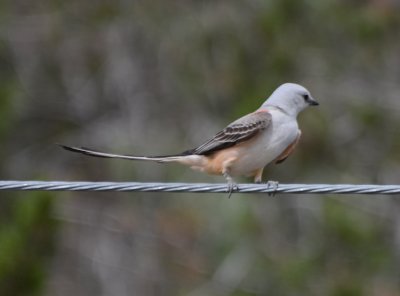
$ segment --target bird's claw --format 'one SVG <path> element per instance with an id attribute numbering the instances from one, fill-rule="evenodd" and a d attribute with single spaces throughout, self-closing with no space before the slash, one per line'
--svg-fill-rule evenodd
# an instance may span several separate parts
<path id="1" fill-rule="evenodd" d="M 238 185 L 234 182 L 228 182 L 227 192 L 229 193 L 228 198 L 230 198 L 234 190 L 235 191 L 239 190 L 239 189 Z"/>
<path id="2" fill-rule="evenodd" d="M 270 188 L 274 190 L 267 193 L 269 194 L 267 195 L 271 196 L 275 196 L 276 193 L 279 186 L 279 182 L 278 181 L 274 181 L 269 180 L 266 184 L 267 184 L 267 188 L 270 189 Z"/>

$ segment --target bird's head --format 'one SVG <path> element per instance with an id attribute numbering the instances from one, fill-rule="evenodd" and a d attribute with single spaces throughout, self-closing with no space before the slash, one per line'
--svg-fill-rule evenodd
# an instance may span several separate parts
<path id="1" fill-rule="evenodd" d="M 285 83 L 278 87 L 272 94 L 265 102 L 262 107 L 274 106 L 278 107 L 282 109 L 287 113 L 291 115 L 296 116 L 303 110 L 309 106 L 316 106 L 320 104 L 313 98 L 308 90 L 304 87 L 298 84 L 290 83 Z"/>

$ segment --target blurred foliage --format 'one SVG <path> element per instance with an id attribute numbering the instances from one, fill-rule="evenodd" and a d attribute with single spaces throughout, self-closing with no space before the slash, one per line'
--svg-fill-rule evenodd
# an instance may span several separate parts
<path id="1" fill-rule="evenodd" d="M 47 264 L 53 249 L 55 225 L 53 220 L 50 217 L 51 211 L 52 195 L 40 193 L 27 193 L 23 198 L 19 198 L 14 194 L 8 196 L 1 194 L 2 204 L 6 201 L 7 210 L 2 208 L 2 215 L 0 223 L 0 295 L 40 295 L 45 281 Z"/>
<path id="2" fill-rule="evenodd" d="M 51 218 L 54 195 L 45 193 L 27 193 L 22 194 L 6 193 L 0 193 L 0 295 L 42 295 L 45 285 L 49 261 L 53 252 L 55 239 L 55 221 Z M 13 133 L 18 131 L 15 127 L 18 113 L 14 109 L 13 99 L 20 94 L 18 82 L 15 76 L 15 69 L 10 65 L 11 55 L 2 42 L 0 48 L 0 105 L 0 140 L 2 144 L 0 150 L 0 173 L 3 179 L 7 179 L 6 170 L 7 157 L 11 157 L 7 149 L 8 139 L 16 137 Z"/>
<path id="3" fill-rule="evenodd" d="M 304 84 L 321 104 L 318 109 L 308 110 L 298 117 L 303 135 L 297 152 L 281 165 L 268 167 L 264 178 L 293 183 L 398 183 L 400 152 L 399 116 L 400 46 L 400 8 L 397 0 L 335 1 L 290 0 L 220 1 L 74 1 L 6 1 L 0 3 L 0 172 L 3 179 L 32 179 L 41 175 L 46 179 L 168 181 L 223 181 L 217 177 L 207 177 L 182 167 L 85 158 L 58 150 L 54 142 L 69 143 L 120 152 L 155 155 L 175 153 L 199 144 L 232 120 L 257 108 L 279 84 L 289 81 Z M 371 295 L 388 296 L 400 294 L 400 204 L 396 199 L 371 197 L 303 197 L 281 196 L 272 198 L 235 194 L 230 200 L 206 195 L 162 194 L 70 193 L 66 199 L 58 198 L 54 209 L 51 194 L 4 195 L 0 200 L 0 295 L 270 295 L 323 295 L 344 296 Z M 55 236 L 55 220 L 63 222 L 59 235 Z"/>

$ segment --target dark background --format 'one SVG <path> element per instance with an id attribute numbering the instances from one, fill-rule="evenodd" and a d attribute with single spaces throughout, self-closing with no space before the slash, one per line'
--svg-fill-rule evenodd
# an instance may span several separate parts
<path id="1" fill-rule="evenodd" d="M 197 145 L 238 117 L 257 108 L 279 84 L 286 82 L 296 82 L 306 86 L 321 104 L 318 108 L 308 109 L 299 116 L 303 137 L 297 150 L 284 164 L 267 168 L 265 178 L 287 183 L 357 183 L 398 184 L 400 171 L 400 4 L 398 0 L 284 1 L 161 1 L 19 1 L 0 2 L 0 179 L 45 180 L 224 182 L 223 178 L 203 175 L 181 166 L 89 158 L 61 150 L 55 143 L 81 145 L 119 153 L 154 155 L 177 153 Z M 398 197 L 371 196 L 281 195 L 274 197 L 234 194 L 232 198 L 216 194 L 114 193 L 22 193 L 0 192 L 0 295 L 190 295 L 371 295 L 388 296 L 400 294 L 400 201 Z"/>

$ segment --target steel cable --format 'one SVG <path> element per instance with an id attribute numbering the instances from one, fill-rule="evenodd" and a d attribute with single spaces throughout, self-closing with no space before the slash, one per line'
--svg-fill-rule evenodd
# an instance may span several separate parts
<path id="1" fill-rule="evenodd" d="M 191 183 L 152 183 L 130 182 L 79 182 L 57 181 L 0 181 L 0 190 L 7 191 L 15 191 L 19 190 L 24 191 L 103 191 L 136 192 L 181 192 L 204 193 L 227 193 L 227 184 Z M 392 195 L 400 193 L 400 185 L 375 185 L 329 184 L 280 184 L 276 189 L 266 184 L 238 184 L 239 188 L 236 192 L 243 193 L 267 193 L 272 194 L 279 193 L 302 194 L 378 194 Z"/>

